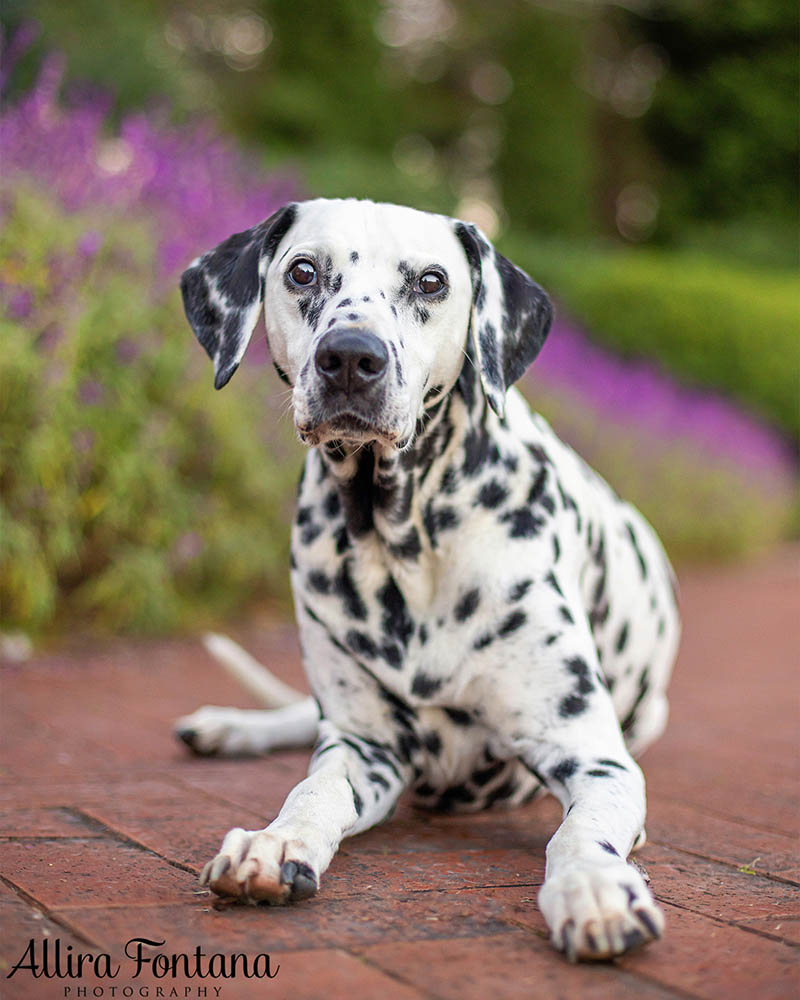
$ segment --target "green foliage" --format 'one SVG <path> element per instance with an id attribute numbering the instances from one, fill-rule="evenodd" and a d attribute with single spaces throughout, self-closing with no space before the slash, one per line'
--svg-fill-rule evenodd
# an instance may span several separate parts
<path id="1" fill-rule="evenodd" d="M 37 630 L 79 612 L 104 626 L 127 630 L 158 631 L 175 627 L 190 617 L 237 611 L 255 598 L 285 593 L 288 521 L 297 466 L 288 423 L 278 423 L 273 374 L 257 382 L 241 371 L 238 388 L 217 394 L 211 388 L 210 366 L 187 329 L 177 293 L 161 294 L 153 289 L 152 233 L 123 218 L 103 218 L 104 246 L 93 258 L 83 258 L 75 249 L 83 233 L 100 220 L 83 213 L 68 215 L 47 198 L 17 191 L 9 203 L 0 267 L 0 279 L 35 289 L 31 315 L 23 323 L 2 319 L 0 372 L 0 598 L 5 623 Z M 69 268 L 69 298 L 60 301 L 54 276 Z"/>
<path id="2" fill-rule="evenodd" d="M 800 433 L 798 406 L 798 372 L 800 368 L 800 278 L 790 272 L 770 271 L 687 252 L 644 250 L 586 250 L 574 246 L 531 240 L 510 240 L 505 247 L 518 263 L 558 295 L 569 313 L 592 331 L 595 338 L 623 355 L 654 358 L 682 382 L 719 390 L 797 438 Z"/>
<path id="3" fill-rule="evenodd" d="M 779 226 L 783 215 L 796 219 L 798 200 L 797 167 L 798 151 L 797 111 L 798 71 L 797 49 L 798 7 L 792 0 L 664 0 L 648 6 L 644 16 L 626 15 L 637 36 L 665 53 L 669 62 L 667 74 L 656 89 L 653 104 L 643 122 L 644 135 L 661 164 L 659 190 L 662 206 L 660 234 L 674 240 L 680 238 L 680 230 L 701 220 L 748 219 L 761 226 L 768 218 Z"/>

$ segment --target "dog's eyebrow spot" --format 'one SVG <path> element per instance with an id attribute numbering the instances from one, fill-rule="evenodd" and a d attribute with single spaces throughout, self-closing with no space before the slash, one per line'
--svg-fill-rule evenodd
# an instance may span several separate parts
<path id="1" fill-rule="evenodd" d="M 359 314 L 355 313 L 348 313 L 346 317 L 347 319 L 352 321 L 356 321 L 360 318 Z"/>

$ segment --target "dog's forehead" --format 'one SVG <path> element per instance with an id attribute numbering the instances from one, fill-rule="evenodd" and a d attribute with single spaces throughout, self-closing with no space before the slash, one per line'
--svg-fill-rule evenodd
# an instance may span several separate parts
<path id="1" fill-rule="evenodd" d="M 325 246 L 332 252 L 344 254 L 353 262 L 384 261 L 395 264 L 404 259 L 428 263 L 440 262 L 455 267 L 459 261 L 467 267 L 463 251 L 455 235 L 452 221 L 446 217 L 423 212 L 403 206 L 352 199 L 340 200 L 318 199 L 300 204 L 297 217 L 280 248 L 282 254 L 296 246 L 311 245 Z"/>

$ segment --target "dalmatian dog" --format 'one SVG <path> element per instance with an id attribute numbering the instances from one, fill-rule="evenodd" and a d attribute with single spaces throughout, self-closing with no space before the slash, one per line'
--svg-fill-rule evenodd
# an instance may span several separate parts
<path id="1" fill-rule="evenodd" d="M 239 648 L 217 639 L 217 653 L 274 708 L 251 712 L 207 706 L 177 722 L 176 734 L 198 753 L 250 753 L 315 744 L 307 776 L 289 795 L 275 820 L 262 830 L 231 829 L 200 877 L 215 893 L 247 902 L 284 903 L 312 896 L 341 841 L 386 819 L 406 790 L 421 805 L 453 811 L 523 803 L 548 790 L 563 804 L 563 820 L 546 848 L 546 877 L 537 900 L 557 946 L 570 960 L 611 958 L 662 935 L 663 918 L 639 869 L 626 859 L 645 839 L 645 784 L 634 758 L 661 734 L 667 718 L 665 691 L 680 631 L 671 569 L 652 528 L 529 409 L 512 385 L 536 357 L 550 328 L 553 310 L 543 290 L 497 251 L 475 225 L 370 200 L 319 200 L 291 204 L 195 260 L 182 276 L 187 319 L 214 364 L 217 389 L 233 376 L 263 307 L 269 348 L 279 377 L 290 387 L 294 421 L 300 440 L 308 446 L 292 537 L 291 576 L 305 667 L 314 698 L 303 698 L 262 673 Z"/>

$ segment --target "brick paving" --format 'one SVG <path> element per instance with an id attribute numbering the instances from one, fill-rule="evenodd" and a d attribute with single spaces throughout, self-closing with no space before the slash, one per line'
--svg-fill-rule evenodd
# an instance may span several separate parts
<path id="1" fill-rule="evenodd" d="M 572 998 L 787 998 L 800 996 L 800 865 L 797 848 L 797 667 L 800 651 L 798 549 L 784 549 L 750 566 L 687 571 L 682 574 L 685 638 L 672 689 L 672 718 L 666 737 L 644 757 L 649 793 L 648 845 L 640 855 L 668 919 L 665 940 L 612 964 L 570 967 L 551 950 L 534 900 L 543 875 L 544 846 L 559 818 L 552 799 L 514 811 L 455 818 L 422 813 L 402 805 L 390 823 L 344 843 L 314 899 L 289 908 L 221 906 L 197 886 L 197 875 L 228 827 L 264 825 L 305 770 L 307 753 L 283 752 L 263 760 L 192 760 L 170 736 L 171 720 L 203 703 L 248 704 L 195 641 L 80 643 L 2 670 L 2 772 L 0 776 L 0 998 L 163 996 L 310 1000 Z M 207 978 L 131 976 L 135 966 L 123 950 L 132 937 L 166 942 L 155 953 L 269 954 L 274 979 Z M 34 978 L 24 969 L 6 978 L 32 939 L 68 956 L 108 953 L 121 966 L 118 977 Z M 234 630 L 235 636 L 287 681 L 303 683 L 293 629 L 252 625 Z"/>

